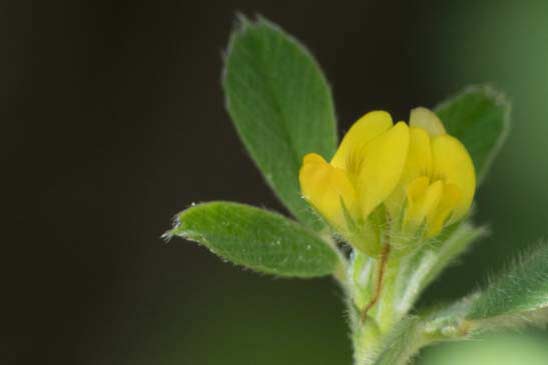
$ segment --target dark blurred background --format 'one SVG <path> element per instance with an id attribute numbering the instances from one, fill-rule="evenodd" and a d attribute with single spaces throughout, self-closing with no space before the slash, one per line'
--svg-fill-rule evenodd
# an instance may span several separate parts
<path id="1" fill-rule="evenodd" d="M 351 354 L 340 291 L 331 280 L 282 280 L 253 274 L 224 263 L 199 246 L 177 239 L 166 245 L 160 238 L 175 214 L 193 202 L 221 199 L 243 202 L 283 211 L 243 149 L 225 111 L 221 86 L 222 55 L 238 10 L 249 15 L 261 13 L 303 41 L 316 55 L 333 87 L 341 133 L 365 111 L 375 108 L 390 110 L 396 118 L 406 119 L 409 108 L 419 105 L 431 106 L 468 84 L 489 82 L 506 91 L 514 102 L 512 133 L 479 194 L 478 222 L 490 225 L 493 232 L 428 290 L 424 303 L 460 297 L 507 263 L 509 257 L 546 236 L 548 217 L 548 158 L 548 1 L 361 1 L 357 2 L 285 1 L 108 1 L 60 1 L 7 1 L 0 4 L 3 53 L 0 59 L 2 130 L 3 233 L 2 338 L 0 348 L 1 364 L 262 364 L 351 364 Z M 538 331 L 438 347 L 422 352 L 420 364 L 548 364 L 548 336 Z"/>

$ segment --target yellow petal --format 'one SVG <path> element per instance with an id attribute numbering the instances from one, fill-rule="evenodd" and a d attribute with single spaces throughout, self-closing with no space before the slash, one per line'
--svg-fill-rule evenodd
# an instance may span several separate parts
<path id="1" fill-rule="evenodd" d="M 409 150 L 403 174 L 403 177 L 409 181 L 414 179 L 419 176 L 430 176 L 432 164 L 432 156 L 430 138 L 427 132 L 420 128 L 411 127 L 409 130 L 410 138 Z"/>
<path id="2" fill-rule="evenodd" d="M 430 184 L 430 179 L 426 176 L 422 176 L 415 179 L 409 183 L 406 189 L 407 197 L 410 202 L 413 203 L 417 202 L 424 193 Z"/>
<path id="3" fill-rule="evenodd" d="M 468 211 L 473 200 L 476 186 L 476 180 L 474 166 L 470 156 L 462 143 L 455 138 L 448 135 L 441 135 L 432 139 L 432 148 L 433 166 L 432 175 L 434 179 L 441 179 L 447 184 L 453 184 L 459 189 L 459 196 L 453 212 L 453 219 L 457 220 L 463 217 Z"/>
<path id="4" fill-rule="evenodd" d="M 365 217 L 370 213 L 381 203 L 387 199 L 399 182 L 405 162 L 409 145 L 409 129 L 404 122 L 399 122 L 393 127 L 367 144 L 361 156 L 361 161 L 355 185 L 359 198 L 363 216 Z"/>
<path id="5" fill-rule="evenodd" d="M 395 218 L 400 216 L 401 210 L 405 209 L 405 215 L 403 218 L 404 220 L 403 224 L 407 226 L 409 222 L 415 214 L 414 211 L 416 211 L 419 204 L 421 198 L 424 194 L 430 184 L 430 179 L 426 176 L 422 176 L 415 179 L 409 183 L 403 188 L 399 188 L 394 192 L 393 197 L 397 192 L 398 196 L 400 194 L 406 197 L 406 204 L 401 203 L 399 209 L 392 217 Z"/>
<path id="6" fill-rule="evenodd" d="M 461 194 L 460 190 L 456 185 L 452 184 L 444 184 L 443 194 L 436 210 L 434 214 L 430 215 L 428 218 L 428 224 L 427 237 L 432 237 L 436 235 L 441 231 L 444 226 L 450 215 L 461 198 Z"/>
<path id="7" fill-rule="evenodd" d="M 405 190 L 409 183 L 421 176 L 430 176 L 432 164 L 432 157 L 430 141 L 430 137 L 424 129 L 415 127 L 409 128 L 409 148 L 401 179 L 397 187 L 386 202 L 387 209 L 392 218 L 398 217 L 400 212 L 404 205 L 405 199 Z"/>
<path id="8" fill-rule="evenodd" d="M 356 160 L 351 156 L 359 155 L 366 144 L 389 129 L 394 125 L 390 114 L 384 111 L 373 111 L 366 114 L 354 123 L 343 139 L 335 155 L 331 161 L 331 165 L 345 170 L 349 169 L 349 164 L 352 164 L 352 160 Z"/>
<path id="9" fill-rule="evenodd" d="M 445 129 L 441 121 L 434 112 L 426 108 L 422 107 L 418 107 L 411 110 L 409 122 L 411 127 L 421 128 L 428 132 L 432 136 L 436 136 L 446 134 Z"/>
<path id="10" fill-rule="evenodd" d="M 424 177 L 419 177 L 410 184 L 407 190 L 408 203 L 407 206 L 403 225 L 412 228 L 416 228 L 422 224 L 426 220 L 430 220 L 435 215 L 443 193 L 443 182 L 439 180 L 429 185 L 428 184 L 428 178 Z"/>
<path id="11" fill-rule="evenodd" d="M 319 155 L 314 153 L 310 153 L 305 156 L 303 160 L 303 164 L 300 170 L 299 179 L 302 193 L 306 200 L 310 202 L 325 219 L 336 228 L 345 229 L 346 225 L 346 220 L 341 201 L 342 200 L 350 215 L 357 218 L 359 216 L 355 190 L 348 179 L 344 171 L 329 164 Z"/>

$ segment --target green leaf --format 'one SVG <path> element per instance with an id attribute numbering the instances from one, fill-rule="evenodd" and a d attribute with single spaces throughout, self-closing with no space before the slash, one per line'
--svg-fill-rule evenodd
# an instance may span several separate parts
<path id="1" fill-rule="evenodd" d="M 483 320 L 501 316 L 526 315 L 530 312 L 548 308 L 548 244 L 544 244 L 516 260 L 507 271 L 492 282 L 473 304 L 467 318 L 471 320 Z"/>
<path id="2" fill-rule="evenodd" d="M 510 125 L 510 103 L 503 94 L 488 86 L 474 86 L 466 89 L 461 93 L 437 106 L 435 111 L 443 122 L 448 132 L 462 141 L 467 148 L 473 159 L 479 182 L 483 180 L 495 156 L 506 138 Z"/>
<path id="3" fill-rule="evenodd" d="M 320 229 L 322 224 L 301 197 L 298 181 L 298 173 L 305 153 L 315 152 L 330 160 L 337 146 L 336 122 L 333 103 L 329 86 L 320 68 L 310 53 L 296 40 L 275 25 L 263 19 L 253 22 L 242 18 L 238 27 L 231 36 L 226 58 L 223 84 L 228 111 L 247 150 L 263 174 L 267 182 L 282 201 L 297 218 L 308 225 Z"/>
<path id="4" fill-rule="evenodd" d="M 314 233 L 300 225 L 278 214 L 246 205 L 226 202 L 211 202 L 194 206 L 184 211 L 178 215 L 175 227 L 166 234 L 167 239 L 175 235 L 201 244 L 222 258 L 232 262 L 260 272 L 282 276 L 307 278 L 327 275 L 333 272 L 338 262 L 338 258 L 334 250 Z"/>

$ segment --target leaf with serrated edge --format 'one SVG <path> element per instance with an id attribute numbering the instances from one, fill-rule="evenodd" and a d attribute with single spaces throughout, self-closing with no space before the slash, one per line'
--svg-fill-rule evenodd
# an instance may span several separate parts
<path id="1" fill-rule="evenodd" d="M 335 270 L 338 258 L 334 250 L 314 233 L 306 228 L 278 214 L 243 204 L 224 202 L 211 202 L 193 206 L 179 214 L 174 228 L 165 235 L 168 237 L 177 236 L 200 243 L 222 258 L 234 263 L 251 269 L 260 272 L 287 277 L 300 277 L 305 278 L 322 276 L 330 274 Z"/>

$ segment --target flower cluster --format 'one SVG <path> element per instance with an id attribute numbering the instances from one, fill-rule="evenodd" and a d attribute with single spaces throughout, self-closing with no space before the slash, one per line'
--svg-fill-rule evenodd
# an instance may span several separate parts
<path id="1" fill-rule="evenodd" d="M 382 111 L 369 112 L 359 119 L 346 134 L 334 156 L 328 164 L 319 154 L 311 153 L 304 156 L 299 178 L 303 196 L 334 229 L 351 244 L 363 252 L 373 256 L 380 251 L 383 232 L 389 229 L 401 232 L 400 236 L 413 237 L 416 241 L 437 236 L 445 227 L 461 220 L 468 212 L 472 203 L 476 186 L 476 177 L 473 163 L 467 150 L 459 140 L 447 134 L 443 124 L 433 112 L 420 106 L 411 111 L 409 125 L 402 121 L 394 124 L 389 113 Z"/>

